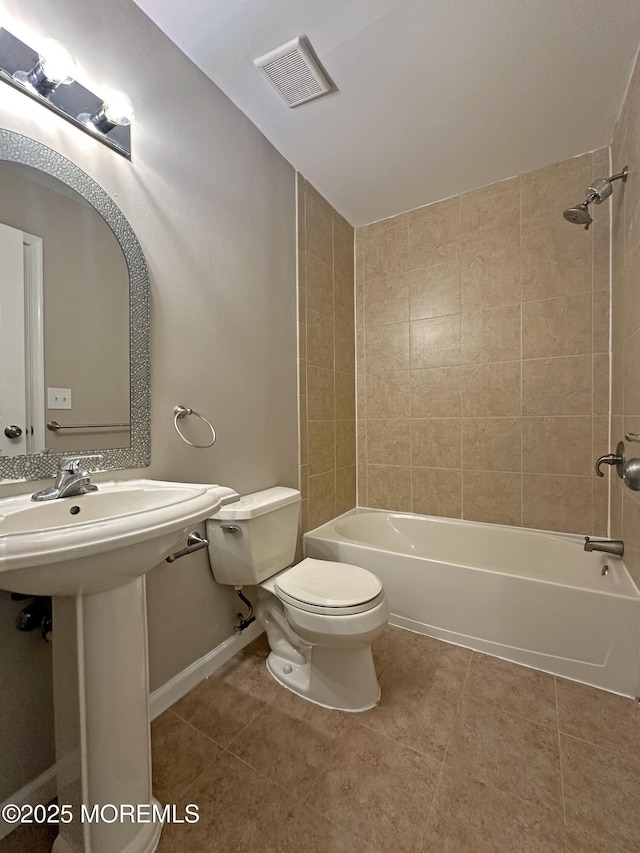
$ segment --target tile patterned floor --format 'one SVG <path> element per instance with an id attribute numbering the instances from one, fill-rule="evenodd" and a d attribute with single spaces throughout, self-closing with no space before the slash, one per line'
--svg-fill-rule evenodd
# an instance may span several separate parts
<path id="1" fill-rule="evenodd" d="M 198 824 L 165 826 L 158 853 L 394 853 L 606 853 L 640 851 L 640 711 L 635 702 L 398 629 L 388 628 L 373 649 L 383 694 L 379 707 L 362 715 L 331 712 L 307 703 L 277 685 L 265 671 L 266 643 L 261 637 L 156 720 L 152 728 L 155 794 L 163 803 L 198 804 L 201 818 Z M 50 850 L 51 836 L 19 830 L 0 843 L 0 853 L 38 853 Z"/>

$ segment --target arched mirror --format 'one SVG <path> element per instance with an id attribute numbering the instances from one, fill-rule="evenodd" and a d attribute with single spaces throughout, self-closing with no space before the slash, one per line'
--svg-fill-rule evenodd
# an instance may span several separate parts
<path id="1" fill-rule="evenodd" d="M 0 129 L 0 478 L 36 480 L 54 476 L 61 454 L 101 452 L 100 470 L 142 467 L 150 463 L 149 280 L 140 244 L 123 214 L 105 191 L 73 163 L 47 147 L 23 135 Z"/>

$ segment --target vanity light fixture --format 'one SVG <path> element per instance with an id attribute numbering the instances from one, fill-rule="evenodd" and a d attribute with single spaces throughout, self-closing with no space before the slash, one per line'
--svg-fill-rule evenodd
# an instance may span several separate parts
<path id="1" fill-rule="evenodd" d="M 134 109 L 128 97 L 121 93 L 113 93 L 105 97 L 100 97 L 83 86 L 75 80 L 76 67 L 73 57 L 61 43 L 51 39 L 44 40 L 39 50 L 34 50 L 5 29 L 0 19 L 0 79 L 30 97 L 125 157 L 131 160 L 131 141 L 130 126 L 134 116 Z"/>

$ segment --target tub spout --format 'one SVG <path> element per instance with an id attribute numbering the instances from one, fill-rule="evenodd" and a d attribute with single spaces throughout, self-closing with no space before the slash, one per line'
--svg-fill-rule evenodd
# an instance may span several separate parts
<path id="1" fill-rule="evenodd" d="M 624 544 L 622 540 L 594 540 L 587 536 L 585 539 L 584 550 L 589 552 L 594 551 L 598 551 L 615 555 L 621 557 L 624 555 Z"/>

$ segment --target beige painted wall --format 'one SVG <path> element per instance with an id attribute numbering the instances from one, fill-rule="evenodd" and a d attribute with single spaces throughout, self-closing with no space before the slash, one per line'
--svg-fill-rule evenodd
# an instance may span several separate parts
<path id="1" fill-rule="evenodd" d="M 640 60 L 637 60 L 623 109 L 615 130 L 611 149 L 613 171 L 617 172 L 628 164 L 629 176 L 626 184 L 616 182 L 612 199 L 612 413 L 611 450 L 615 450 L 616 443 L 628 432 L 640 433 Z M 640 585 L 640 493 L 628 490 L 619 478 L 612 474 L 611 533 L 613 537 L 622 538 L 625 544 L 625 561 L 636 583 Z M 640 457 L 640 444 L 625 442 L 627 457 Z"/>
<path id="2" fill-rule="evenodd" d="M 128 273 L 123 253 L 112 231 L 97 212 L 72 191 L 62 193 L 30 179 L 31 169 L 16 171 L 16 166 L 0 166 L 0 222 L 42 238 L 44 287 L 43 308 L 45 383 L 45 421 L 55 420 L 62 424 L 77 423 L 128 423 L 130 418 L 129 375 L 129 339 L 128 326 L 129 304 Z M 119 430 L 45 432 L 45 446 L 55 452 L 130 446 L 129 429 Z M 72 410 L 51 410 L 47 408 L 47 387 L 70 388 L 72 392 Z"/>
<path id="3" fill-rule="evenodd" d="M 593 458 L 606 451 L 608 422 L 609 306 L 608 217 L 600 210 L 589 233 L 564 221 L 562 210 L 579 199 L 592 177 L 608 171 L 608 153 L 604 149 L 356 229 L 358 370 L 358 501 L 361 505 L 552 530 L 604 534 L 607 526 L 607 488 L 593 473 Z"/>
<path id="4" fill-rule="evenodd" d="M 6 0 L 2 10 L 36 34 L 61 39 L 76 57 L 81 81 L 126 90 L 136 106 L 131 163 L 9 87 L 1 84 L 0 126 L 29 135 L 73 160 L 105 189 L 119 205 L 138 236 L 149 265 L 152 294 L 152 462 L 149 469 L 118 474 L 226 484 L 244 493 L 274 485 L 298 486 L 296 337 L 295 194 L 294 171 L 250 122 L 129 0 L 59 0 L 35 0 L 27 6 L 17 0 Z M 172 565 L 164 564 L 148 576 L 149 641 L 152 690 L 231 636 L 237 606 L 234 593 L 214 583 L 205 553 L 199 552 Z M 27 645 L 37 639 L 20 636 L 11 626 L 19 607 L 0 592 L 0 622 L 14 639 L 0 650 L 0 685 L 3 707 L 0 747 L 3 774 L 0 801 L 51 764 L 51 749 L 33 749 L 33 733 L 50 727 L 48 649 L 39 646 L 37 667 Z M 173 429 L 172 410 L 177 403 L 191 406 L 213 420 L 219 439 L 212 449 L 198 451 L 181 442 Z M 38 488 L 32 483 L 0 489 L 0 495 Z"/>
<path id="5" fill-rule="evenodd" d="M 304 500 L 301 524 L 303 532 L 315 527 L 355 506 L 356 492 L 354 279 L 354 230 L 299 173 L 297 179 L 298 227 L 298 258 L 300 417 L 300 481 Z"/>

